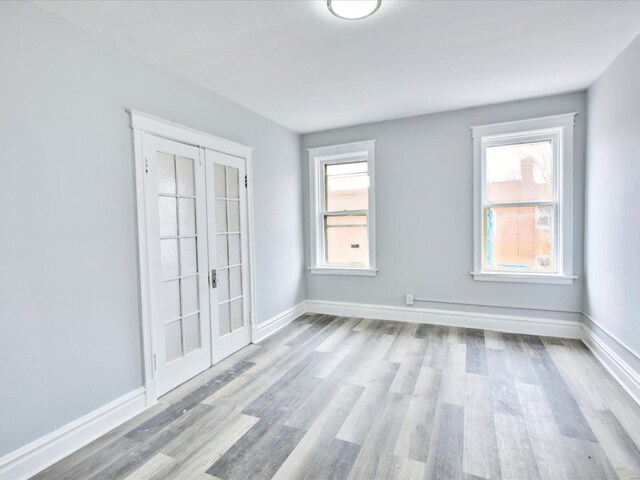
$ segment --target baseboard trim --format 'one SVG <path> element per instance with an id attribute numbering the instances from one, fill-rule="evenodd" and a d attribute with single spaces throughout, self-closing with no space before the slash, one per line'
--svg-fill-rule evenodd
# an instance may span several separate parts
<path id="1" fill-rule="evenodd" d="M 636 371 L 624 360 L 591 329 L 583 323 L 583 336 L 582 341 L 592 352 L 597 359 L 622 387 L 633 399 L 640 406 L 640 373 Z M 611 337 L 612 341 L 618 343 L 621 349 L 627 349 L 629 348 L 619 343 L 615 338 Z"/>
<path id="2" fill-rule="evenodd" d="M 307 300 L 307 312 L 334 315 L 429 324 L 471 328 L 477 328 L 510 333 L 516 333 L 578 339 L 582 338 L 581 322 L 577 321 L 538 317 L 529 317 L 500 314 L 494 314 L 411 307 L 381 305 L 361 304 L 314 300 Z"/>
<path id="3" fill-rule="evenodd" d="M 28 478 L 53 464 L 145 410 L 146 404 L 145 388 L 139 388 L 115 400 L 12 452 L 0 458 L 0 480 L 15 480 Z"/>
<path id="4" fill-rule="evenodd" d="M 287 325 L 307 311 L 306 301 L 303 301 L 286 310 L 264 322 L 253 327 L 252 343 L 257 343 L 272 335 Z"/>

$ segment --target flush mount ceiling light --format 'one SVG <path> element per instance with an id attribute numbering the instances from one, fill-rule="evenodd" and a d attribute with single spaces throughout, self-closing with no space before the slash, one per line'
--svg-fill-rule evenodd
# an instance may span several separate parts
<path id="1" fill-rule="evenodd" d="M 382 0 L 327 0 L 327 8 L 337 17 L 348 20 L 357 20 L 366 18 L 374 14 L 379 9 Z"/>

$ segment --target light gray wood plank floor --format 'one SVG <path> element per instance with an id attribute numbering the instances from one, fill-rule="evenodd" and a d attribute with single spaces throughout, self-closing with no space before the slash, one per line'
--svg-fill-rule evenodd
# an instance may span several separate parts
<path id="1" fill-rule="evenodd" d="M 159 404 L 33 477 L 37 479 L 195 479 L 199 480 L 296 479 L 593 479 L 640 479 L 640 409 L 580 341 L 501 333 L 478 330 L 309 314 L 305 315 L 262 343 L 248 346 L 160 399 Z"/>

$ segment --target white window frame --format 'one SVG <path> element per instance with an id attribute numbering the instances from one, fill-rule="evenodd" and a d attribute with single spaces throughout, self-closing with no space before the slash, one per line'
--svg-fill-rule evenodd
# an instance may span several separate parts
<path id="1" fill-rule="evenodd" d="M 474 280 L 485 281 L 561 284 L 571 284 L 577 277 L 573 275 L 573 130 L 576 112 L 558 115 L 518 121 L 471 127 L 473 142 L 474 187 L 473 224 L 474 268 L 471 273 Z M 556 231 L 554 249 L 557 272 L 549 273 L 502 271 L 484 271 L 483 213 L 486 202 L 485 157 L 487 147 L 538 141 L 551 140 L 554 151 L 555 202 L 555 222 L 552 227 Z"/>
<path id="2" fill-rule="evenodd" d="M 375 140 L 359 142 L 308 149 L 309 161 L 310 219 L 310 261 L 309 272 L 314 274 L 375 276 L 378 271 L 376 261 L 375 208 Z M 323 252 L 325 248 L 324 227 L 324 196 L 325 192 L 324 171 L 325 165 L 340 163 L 361 162 L 366 161 L 368 165 L 369 186 L 368 197 L 367 224 L 368 258 L 368 265 L 363 267 L 355 267 L 351 265 L 343 265 L 325 264 Z"/>

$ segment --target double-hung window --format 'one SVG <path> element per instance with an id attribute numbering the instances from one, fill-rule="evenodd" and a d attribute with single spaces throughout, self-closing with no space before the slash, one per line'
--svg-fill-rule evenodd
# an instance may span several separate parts
<path id="1" fill-rule="evenodd" d="M 309 149 L 310 189 L 310 205 L 311 273 L 357 275 L 376 275 L 375 248 L 374 141 L 367 141 L 348 144 Z"/>
<path id="2" fill-rule="evenodd" d="M 507 123 L 473 127 L 474 165 L 474 279 L 479 280 L 554 283 L 571 283 L 574 278 L 572 274 L 572 225 L 573 129 L 575 113 Z"/>

